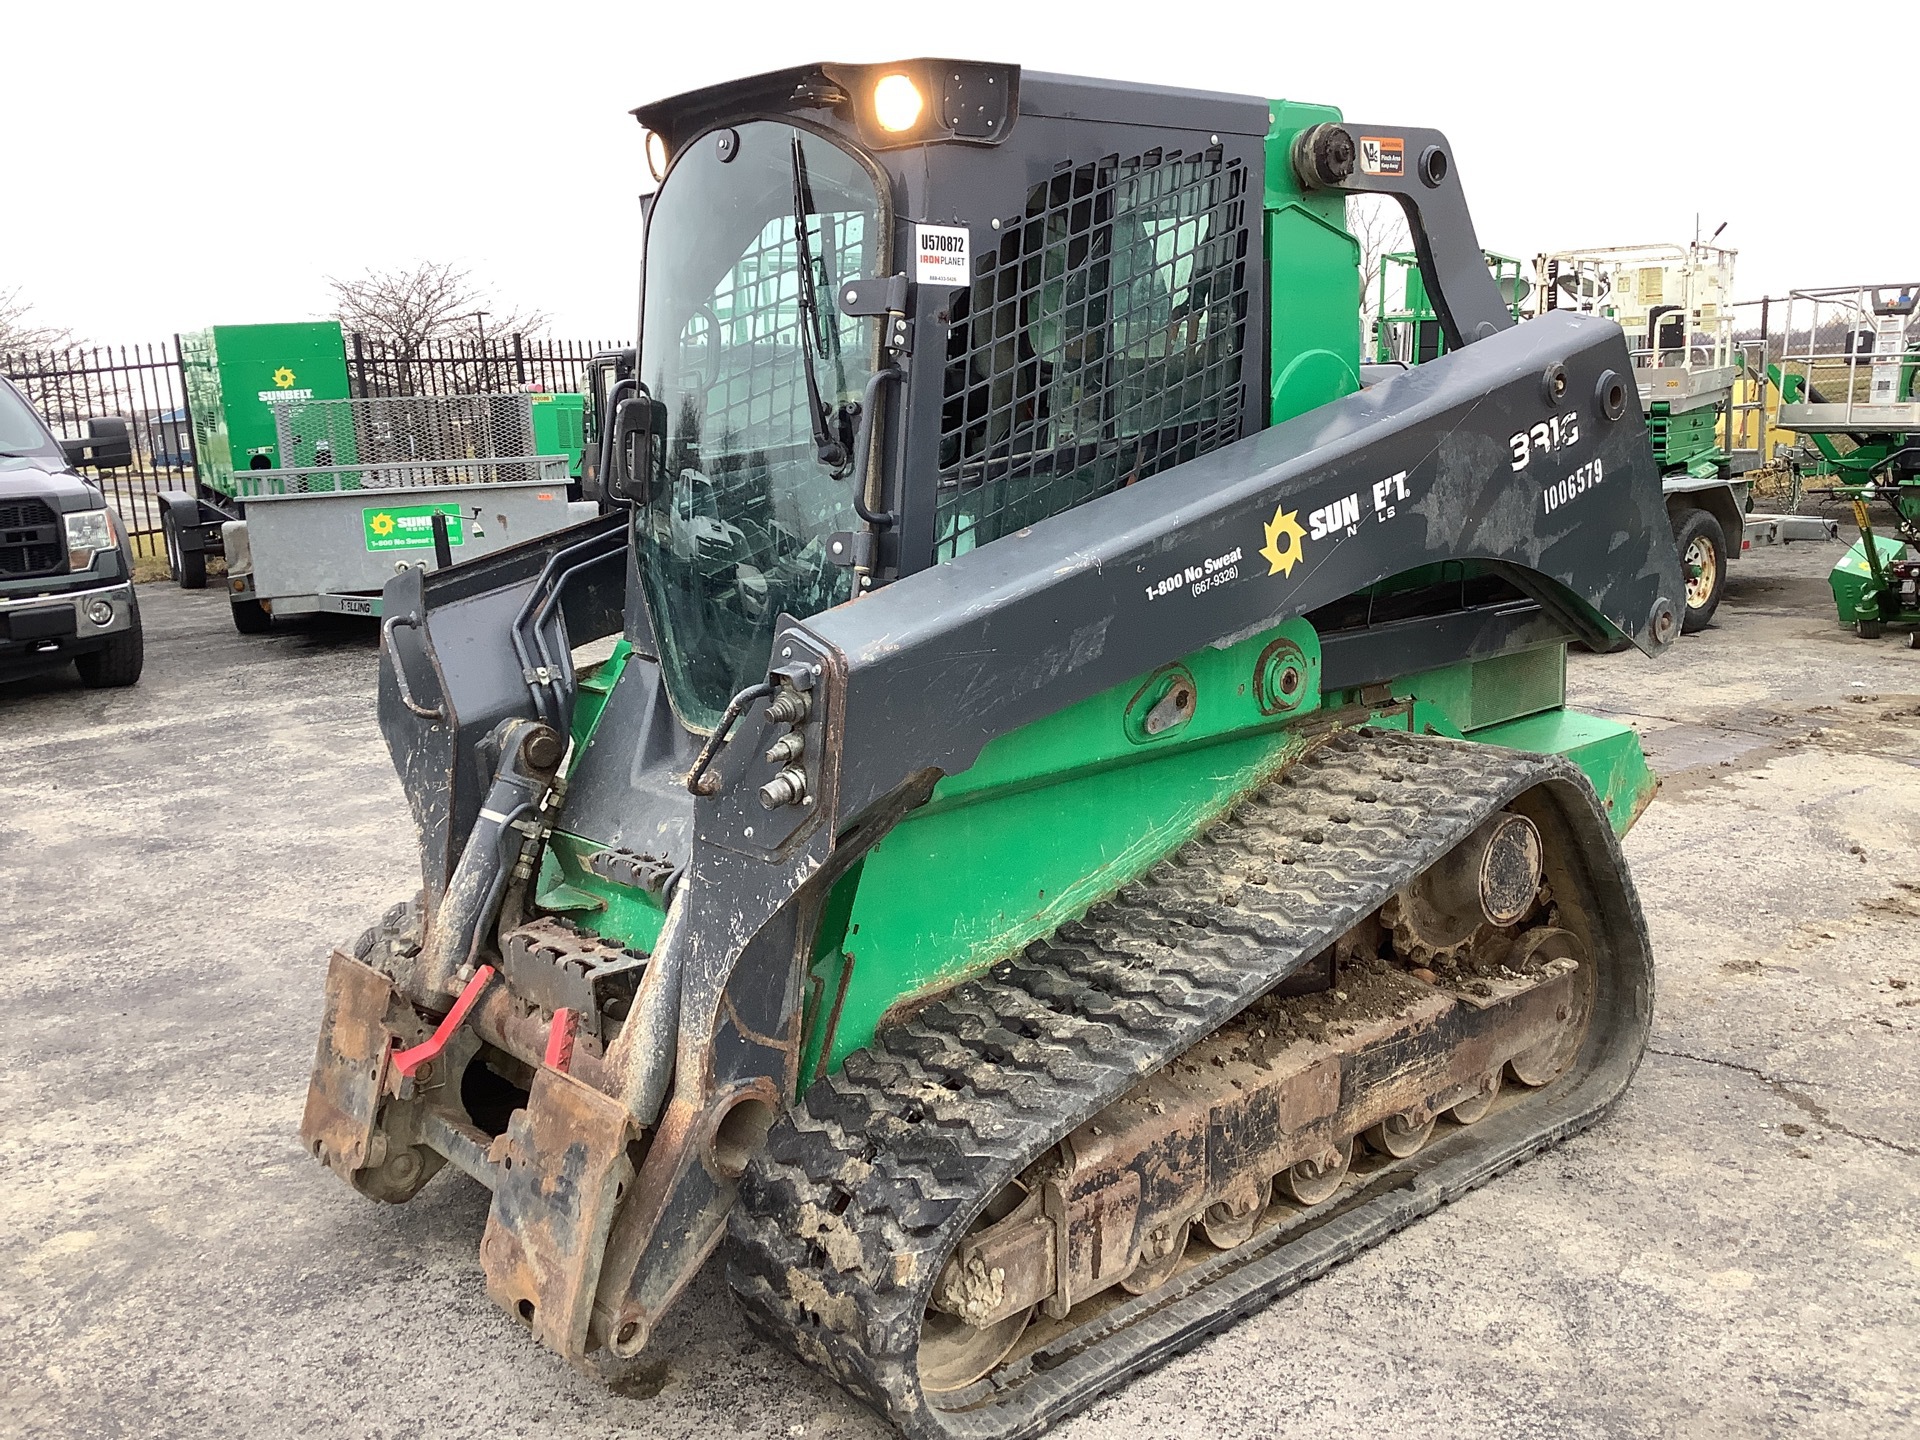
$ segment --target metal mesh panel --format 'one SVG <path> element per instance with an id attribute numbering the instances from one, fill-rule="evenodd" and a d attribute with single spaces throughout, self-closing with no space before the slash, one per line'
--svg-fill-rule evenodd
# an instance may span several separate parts
<path id="1" fill-rule="evenodd" d="M 462 459 L 519 459 L 532 455 L 531 401 L 527 393 L 486 395 L 404 396 L 284 402 L 275 406 L 276 436 L 281 467 L 325 466 L 361 462 L 371 464 Z"/>
<path id="2" fill-rule="evenodd" d="M 506 460 L 468 459 L 399 462 L 390 464 L 235 471 L 235 492 L 241 499 L 350 491 L 372 491 L 537 482 L 565 490 L 570 480 L 566 456 Z"/>
<path id="3" fill-rule="evenodd" d="M 450 396 L 420 395 L 280 402 L 273 407 L 280 467 L 276 470 L 235 472 L 235 486 L 240 495 L 311 493 L 335 490 L 481 484 L 548 479 L 553 468 L 534 459 L 530 395 L 511 393 Z M 564 458 L 558 472 L 564 478 Z"/>
<path id="4" fill-rule="evenodd" d="M 1249 234 L 1245 168 L 1210 150 L 1189 156 L 1156 152 L 1062 169 L 1031 192 L 1023 216 L 1003 225 L 1000 244 L 977 258 L 973 285 L 955 304 L 949 335 L 936 514 L 935 559 L 941 561 L 1237 439 L 1243 404 Z"/>

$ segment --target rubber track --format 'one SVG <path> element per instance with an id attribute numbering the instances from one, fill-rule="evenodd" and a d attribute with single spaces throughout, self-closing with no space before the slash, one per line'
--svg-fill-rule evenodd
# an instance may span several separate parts
<path id="1" fill-rule="evenodd" d="M 1238 1286 L 1175 1323 L 1156 1315 L 1152 1294 L 1095 1323 L 1114 1334 L 1078 1348 L 1074 1362 L 1014 1369 L 975 1409 L 942 1411 L 923 1398 L 914 1365 L 920 1318 L 943 1261 L 987 1201 L 1034 1160 L 1142 1078 L 1190 1047 L 1327 945 L 1520 792 L 1549 779 L 1570 780 L 1592 800 L 1585 778 L 1559 758 L 1385 731 L 1339 731 L 1318 745 L 1199 837 L 1072 924 L 934 1002 L 815 1083 L 773 1130 L 743 1180 L 731 1223 L 730 1279 L 753 1323 L 917 1438 L 1001 1440 L 1035 1433 L 1278 1293 Z"/>

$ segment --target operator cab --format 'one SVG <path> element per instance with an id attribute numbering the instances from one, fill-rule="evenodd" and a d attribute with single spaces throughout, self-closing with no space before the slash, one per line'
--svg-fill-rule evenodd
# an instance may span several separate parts
<path id="1" fill-rule="evenodd" d="M 763 676 L 777 617 L 804 618 L 1239 438 L 1264 422 L 1258 203 L 1269 112 L 1265 101 L 1152 87 L 1114 87 L 985 64 L 927 60 L 880 66 L 823 65 L 784 71 L 639 108 L 660 185 L 649 210 L 636 394 L 627 412 L 612 491 L 636 502 L 632 541 L 673 707 L 690 729 L 711 731 L 734 695 Z"/>

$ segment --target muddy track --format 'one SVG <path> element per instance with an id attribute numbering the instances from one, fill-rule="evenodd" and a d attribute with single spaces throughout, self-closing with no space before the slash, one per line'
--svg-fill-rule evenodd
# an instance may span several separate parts
<path id="1" fill-rule="evenodd" d="M 1335 734 L 1211 829 L 1077 921 L 923 1009 L 810 1088 L 746 1174 L 732 1224 L 729 1276 L 755 1324 L 916 1437 L 1013 1437 L 1031 1434 L 1604 1113 L 1629 1080 L 1645 1042 L 1652 980 L 1644 924 L 1610 831 L 1584 778 L 1561 759 L 1371 730 Z M 1137 1082 L 1198 1042 L 1315 955 L 1516 796 L 1544 785 L 1597 899 L 1595 925 L 1607 938 L 1600 1000 L 1580 1065 L 1536 1100 L 1494 1116 L 1374 1175 L 1312 1225 L 1265 1234 L 1160 1288 L 1069 1326 L 942 1409 L 921 1392 L 916 1362 L 922 1316 L 945 1259 L 982 1209 L 1022 1169 Z"/>

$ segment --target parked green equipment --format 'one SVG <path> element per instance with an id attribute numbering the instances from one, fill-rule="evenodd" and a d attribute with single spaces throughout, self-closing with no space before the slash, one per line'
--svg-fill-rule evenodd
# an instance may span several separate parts
<path id="1" fill-rule="evenodd" d="M 1426 292 L 1417 255 L 1410 252 L 1393 252 L 1382 255 L 1376 282 L 1372 359 L 1373 364 L 1409 366 L 1426 362 L 1446 352 L 1445 330 Z M 1520 260 L 1486 250 L 1485 261 L 1514 319 L 1520 319 L 1531 288 L 1523 274 Z"/>
<path id="2" fill-rule="evenodd" d="M 1744 368 L 1758 386 L 1758 369 L 1734 342 L 1732 297 L 1736 251 L 1698 240 L 1688 245 L 1643 245 L 1566 251 L 1538 256 L 1535 265 L 1542 311 L 1573 310 L 1614 318 L 1626 330 L 1655 460 L 1663 479 L 1669 519 L 1687 581 L 1683 629 L 1691 634 L 1709 625 L 1724 594 L 1728 564 L 1756 546 L 1836 538 L 1836 522 L 1813 515 L 1755 513 L 1748 473 L 1766 463 L 1764 427 L 1739 424 L 1750 417 L 1764 422 L 1764 404 L 1736 404 L 1735 385 Z M 1751 449 L 1739 446 L 1749 427 L 1755 431 Z"/>
<path id="3" fill-rule="evenodd" d="M 1829 575 L 1839 621 L 1864 638 L 1877 638 L 1887 625 L 1908 627 L 1907 644 L 1920 649 L 1920 586 L 1920 319 L 1920 286 L 1907 284 L 1792 291 L 1788 300 L 1785 355 L 1769 376 L 1780 391 L 1779 425 L 1798 433 L 1814 453 L 1813 472 L 1836 482 L 1825 492 L 1848 501 L 1860 536 Z M 1900 538 L 1875 534 L 1868 506 L 1875 502 L 1887 508 Z"/>
<path id="4" fill-rule="evenodd" d="M 1024 1437 L 1607 1113 L 1633 1074 L 1651 1023 L 1651 948 L 1618 841 L 1654 788 L 1633 730 L 1564 708 L 1567 645 L 1658 652 L 1678 634 L 1681 581 L 1621 328 L 1591 315 L 1515 321 L 1480 251 L 1450 146 L 1436 130 L 1347 123 L 1326 106 L 1026 73 L 1013 65 L 927 60 L 789 68 L 642 107 L 658 189 L 648 216 L 638 363 L 611 356 L 601 472 L 611 514 L 446 572 L 403 571 L 387 583 L 378 715 L 420 832 L 424 889 L 333 955 L 301 1136 L 309 1152 L 367 1197 L 403 1203 L 450 1165 L 493 1192 L 479 1256 L 489 1295 L 556 1353 L 631 1358 L 673 1334 L 672 1308 L 716 1249 L 753 1323 L 916 1437 Z M 1446 353 L 1360 388 L 1358 256 L 1344 210 L 1352 193 L 1391 194 L 1406 211 Z"/>
<path id="5" fill-rule="evenodd" d="M 351 396 L 341 329 L 336 322 L 218 326 L 181 338 L 196 463 L 195 493 L 171 492 L 162 497 L 165 539 L 172 572 L 183 588 L 204 587 L 208 553 L 222 556 L 235 626 L 245 634 L 266 631 L 276 615 L 322 611 L 379 616 L 379 589 L 398 567 L 447 564 L 550 532 L 581 516 L 569 511 L 584 446 L 580 396 L 541 394 Z"/>

